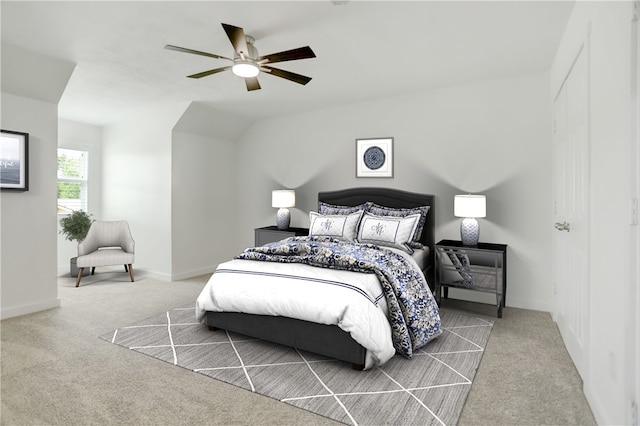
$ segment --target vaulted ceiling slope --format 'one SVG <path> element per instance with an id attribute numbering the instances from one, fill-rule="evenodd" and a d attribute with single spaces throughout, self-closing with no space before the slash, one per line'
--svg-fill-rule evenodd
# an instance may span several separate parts
<path id="1" fill-rule="evenodd" d="M 1 42 L 77 64 L 59 104 L 60 118 L 101 125 L 117 120 L 131 110 L 159 102 L 196 101 L 215 109 L 256 119 L 423 91 L 436 88 L 548 70 L 573 6 L 571 1 L 408 1 L 351 1 L 341 5 L 326 1 L 174 1 L 106 2 L 84 1 L 57 2 L 1 1 Z M 318 57 L 286 63 L 286 70 L 313 77 L 306 87 L 270 76 L 261 76 L 262 90 L 247 92 L 243 80 L 229 72 L 192 80 L 184 76 L 227 64 L 219 59 L 164 50 L 164 45 L 171 44 L 232 57 L 233 52 L 222 26 L 223 22 L 242 27 L 254 40 L 260 54 L 273 53 L 299 46 L 310 45 Z M 3 69 L 12 65 L 2 62 Z"/>

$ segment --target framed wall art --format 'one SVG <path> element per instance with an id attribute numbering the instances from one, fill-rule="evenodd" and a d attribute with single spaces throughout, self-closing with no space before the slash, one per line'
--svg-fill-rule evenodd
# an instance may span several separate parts
<path id="1" fill-rule="evenodd" d="M 0 145 L 0 190 L 5 191 L 12 191 L 23 192 L 28 191 L 29 170 L 28 165 L 29 158 L 28 153 L 29 133 L 1 130 Z"/>
<path id="2" fill-rule="evenodd" d="M 393 177 L 393 138 L 356 139 L 356 177 Z"/>

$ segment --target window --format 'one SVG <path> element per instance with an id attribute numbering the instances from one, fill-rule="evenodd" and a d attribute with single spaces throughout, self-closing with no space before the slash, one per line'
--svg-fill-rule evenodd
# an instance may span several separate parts
<path id="1" fill-rule="evenodd" d="M 87 176 L 88 152 L 84 151 L 58 148 L 57 188 L 58 213 L 69 213 L 76 210 L 82 210 L 87 211 Z"/>

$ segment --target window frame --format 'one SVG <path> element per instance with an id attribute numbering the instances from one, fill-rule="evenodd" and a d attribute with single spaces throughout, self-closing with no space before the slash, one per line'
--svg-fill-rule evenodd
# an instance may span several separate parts
<path id="1" fill-rule="evenodd" d="M 64 205 L 60 203 L 61 198 L 57 198 L 57 209 L 59 215 L 69 214 L 73 211 L 78 210 L 82 210 L 88 213 L 89 199 L 89 150 L 82 149 L 58 147 L 57 152 L 57 156 L 58 162 L 63 152 L 60 151 L 70 151 L 80 153 L 83 158 L 81 162 L 81 177 L 70 177 L 60 176 L 60 171 L 58 168 L 57 183 L 56 182 L 57 191 L 59 183 L 67 183 L 80 184 L 80 206 L 77 208 L 69 207 L 69 205 Z"/>

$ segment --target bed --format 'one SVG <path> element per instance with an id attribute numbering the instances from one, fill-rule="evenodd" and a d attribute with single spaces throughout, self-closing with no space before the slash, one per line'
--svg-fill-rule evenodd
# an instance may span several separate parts
<path id="1" fill-rule="evenodd" d="M 294 243 L 304 248 L 312 246 L 311 251 L 340 245 L 331 237 L 315 236 L 296 237 L 262 247 L 250 248 L 231 261 L 220 264 L 196 301 L 196 318 L 212 330 L 221 329 L 277 343 L 350 363 L 354 369 L 360 370 L 384 363 L 403 346 L 397 342 L 396 322 L 398 309 L 393 300 L 390 307 L 378 293 L 381 285 L 387 292 L 388 283 L 382 285 L 378 275 L 288 263 L 288 259 L 269 262 L 254 262 L 271 253 L 289 251 Z M 331 206 L 362 208 L 381 214 L 374 208 L 395 209 L 426 209 L 421 234 L 410 244 L 416 249 L 409 254 L 395 248 L 386 251 L 382 256 L 391 256 L 394 262 L 413 262 L 419 258 L 419 275 L 427 282 L 425 294 L 420 296 L 419 306 L 428 305 L 429 319 L 418 319 L 428 325 L 429 330 L 422 338 L 423 342 L 433 339 L 440 333 L 437 306 L 429 288 L 434 283 L 435 237 L 434 196 L 387 188 L 353 188 L 318 193 L 318 212 L 332 215 Z M 284 315 L 264 301 L 267 281 L 275 286 L 286 286 L 286 290 L 268 290 L 279 304 L 284 297 L 299 297 L 326 304 L 309 318 L 306 312 L 298 314 L 297 305 Z M 310 292 L 308 281 L 322 282 L 322 294 Z M 299 277 L 305 273 L 305 289 L 290 276 Z M 332 307 L 324 298 L 338 301 L 345 306 Z M 236 296 L 227 289 L 232 286 L 243 295 Z M 409 333 L 411 339 L 422 332 L 411 329 Z M 356 321 L 339 315 L 351 312 Z M 351 284 L 352 277 L 364 281 Z M 363 328 L 373 336 L 362 336 Z M 366 298 L 376 303 L 361 303 Z M 399 214 L 403 221 L 410 216 Z M 382 309 L 386 310 L 383 316 L 378 312 Z M 230 284 L 224 284 L 225 280 L 233 280 Z M 356 292 L 352 287 L 356 285 L 360 286 Z M 362 215 L 357 223 L 364 222 Z M 299 296 L 289 296 L 297 291 Z M 316 223 L 310 213 L 312 224 Z"/>

